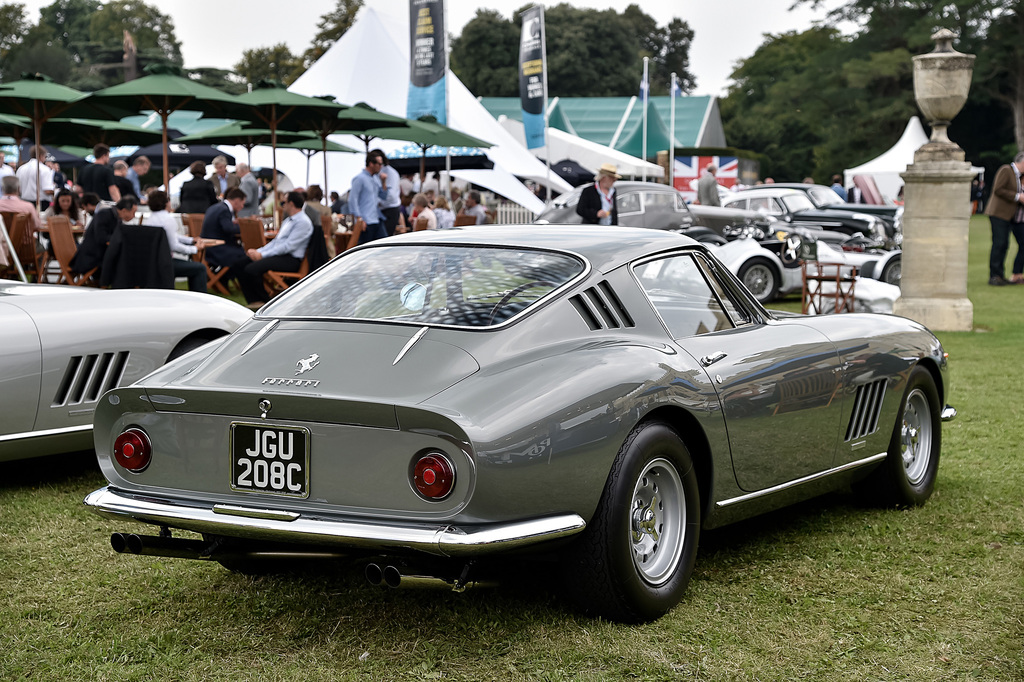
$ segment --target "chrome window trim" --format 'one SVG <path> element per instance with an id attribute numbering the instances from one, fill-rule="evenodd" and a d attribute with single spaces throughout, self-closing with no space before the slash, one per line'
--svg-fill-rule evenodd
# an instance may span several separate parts
<path id="1" fill-rule="evenodd" d="M 887 453 L 883 452 L 869 457 L 816 473 L 762 490 L 716 502 L 716 508 L 723 508 L 769 495 L 832 475 L 846 471 L 879 461 L 887 457 Z"/>

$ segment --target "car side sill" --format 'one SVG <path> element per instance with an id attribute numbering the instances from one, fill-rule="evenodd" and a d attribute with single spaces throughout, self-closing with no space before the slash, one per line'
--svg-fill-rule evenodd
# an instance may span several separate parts
<path id="1" fill-rule="evenodd" d="M 886 457 L 887 453 L 883 452 L 833 468 L 758 491 L 716 502 L 716 508 L 723 508 L 773 494 L 813 481 L 879 461 Z"/>
<path id="2" fill-rule="evenodd" d="M 84 501 L 85 505 L 98 514 L 113 518 L 130 518 L 141 522 L 221 535 L 295 543 L 340 545 L 381 551 L 409 549 L 450 557 L 502 552 L 548 540 L 567 537 L 583 530 L 587 524 L 579 515 L 570 514 L 498 524 L 459 527 L 446 524 L 426 524 L 404 525 L 327 519 L 322 516 L 295 515 L 286 519 L 271 510 L 243 507 L 205 507 L 129 493 L 106 486 L 89 494 Z"/>
<path id="3" fill-rule="evenodd" d="M 0 435 L 0 443 L 21 440 L 71 434 L 93 430 L 93 425 L 91 424 L 36 431 L 23 432 L 11 434 Z"/>

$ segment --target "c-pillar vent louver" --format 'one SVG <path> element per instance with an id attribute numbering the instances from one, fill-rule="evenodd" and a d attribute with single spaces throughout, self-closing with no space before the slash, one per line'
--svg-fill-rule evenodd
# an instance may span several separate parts
<path id="1" fill-rule="evenodd" d="M 52 403 L 52 407 L 69 406 L 96 402 L 103 393 L 117 386 L 123 376 L 129 355 L 129 351 L 122 351 L 71 357 Z"/>
<path id="2" fill-rule="evenodd" d="M 603 280 L 597 285 L 571 297 L 570 302 L 574 307 L 591 330 L 628 328 L 635 326 L 634 322 L 608 282 Z"/>
<path id="3" fill-rule="evenodd" d="M 862 385 L 857 388 L 853 409 L 845 438 L 846 442 L 852 441 L 876 432 L 886 386 L 886 380 L 881 379 L 874 382 Z"/>

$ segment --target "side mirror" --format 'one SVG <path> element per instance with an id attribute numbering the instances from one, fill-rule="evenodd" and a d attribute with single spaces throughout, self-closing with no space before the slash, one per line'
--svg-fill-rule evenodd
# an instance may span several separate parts
<path id="1" fill-rule="evenodd" d="M 400 299 L 403 306 L 407 309 L 414 312 L 418 312 L 422 310 L 425 304 L 426 298 L 426 286 L 416 282 L 412 282 L 405 285 L 402 289 L 400 295 Z"/>

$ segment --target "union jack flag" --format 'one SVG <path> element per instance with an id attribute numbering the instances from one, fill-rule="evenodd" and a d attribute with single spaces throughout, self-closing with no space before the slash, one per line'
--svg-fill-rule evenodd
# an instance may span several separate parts
<path id="1" fill-rule="evenodd" d="M 697 182 L 702 172 L 709 164 L 714 163 L 718 168 L 716 175 L 718 184 L 730 189 L 738 183 L 738 158 L 723 156 L 677 156 L 674 160 L 674 185 L 689 202 L 697 198 L 696 192 Z"/>

